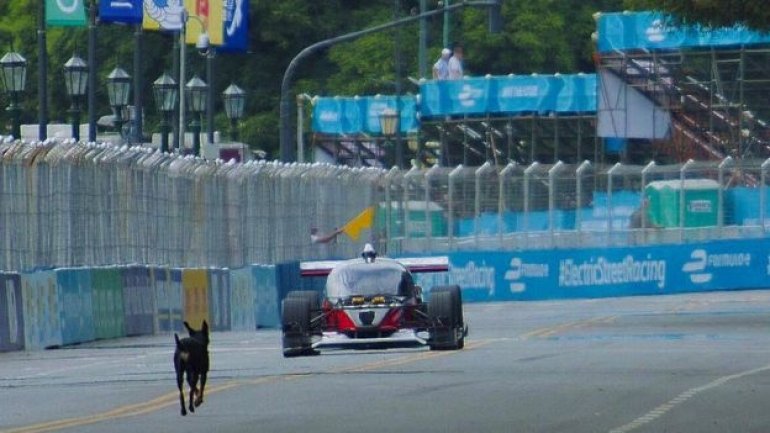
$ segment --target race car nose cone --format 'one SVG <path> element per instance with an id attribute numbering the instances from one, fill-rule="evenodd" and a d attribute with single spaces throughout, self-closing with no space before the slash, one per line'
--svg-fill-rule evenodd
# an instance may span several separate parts
<path id="1" fill-rule="evenodd" d="M 372 325 L 375 315 L 376 314 L 372 311 L 365 311 L 359 313 L 359 318 L 362 324 L 366 326 L 368 326 Z"/>

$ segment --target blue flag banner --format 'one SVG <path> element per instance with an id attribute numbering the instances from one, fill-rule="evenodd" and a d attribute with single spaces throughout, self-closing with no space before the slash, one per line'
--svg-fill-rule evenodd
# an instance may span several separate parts
<path id="1" fill-rule="evenodd" d="M 248 47 L 248 28 L 249 0 L 224 0 L 224 12 L 223 16 L 224 22 L 224 43 L 218 50 L 226 52 L 245 52 Z"/>
<path id="2" fill-rule="evenodd" d="M 376 134 L 381 134 L 380 115 L 386 109 L 397 109 L 397 98 L 393 96 L 376 96 L 372 97 L 317 97 L 313 105 L 312 128 L 314 132 L 339 135 L 346 134 L 359 134 L 363 133 Z M 403 134 L 414 132 L 419 128 L 416 116 L 416 102 L 414 96 L 401 96 L 400 101 L 400 129 Z"/>
<path id="3" fill-rule="evenodd" d="M 473 116 L 495 114 L 549 113 L 551 112 L 566 113 L 596 112 L 597 83 L 595 74 L 558 75 L 500 76 L 443 81 L 428 81 L 421 85 L 420 118 L 427 118 L 445 116 Z"/>
<path id="4" fill-rule="evenodd" d="M 600 52 L 610 52 L 614 50 L 649 49 L 666 49 L 708 47 L 720 47 L 770 43 L 770 33 L 762 33 L 750 30 L 743 26 L 737 26 L 726 28 L 710 29 L 699 26 L 674 26 L 664 14 L 653 12 L 639 12 L 633 13 L 626 12 L 622 13 L 604 13 L 600 15 L 598 22 L 598 48 Z"/>
<path id="5" fill-rule="evenodd" d="M 99 3 L 99 18 L 101 22 L 112 23 L 123 23 L 134 24 L 141 23 L 143 19 L 143 0 L 101 0 Z"/>

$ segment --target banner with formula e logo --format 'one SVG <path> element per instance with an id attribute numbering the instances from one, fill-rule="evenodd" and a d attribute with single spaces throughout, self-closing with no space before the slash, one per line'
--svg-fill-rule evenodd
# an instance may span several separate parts
<path id="1" fill-rule="evenodd" d="M 429 293 L 431 287 L 456 283 L 462 288 L 465 301 L 488 301 L 586 298 L 692 292 L 699 291 L 749 289 L 770 287 L 770 239 L 749 240 L 719 241 L 678 245 L 661 245 L 623 248 L 515 251 L 511 252 L 460 252 L 449 254 L 450 271 L 446 273 L 416 275 L 417 282 Z"/>

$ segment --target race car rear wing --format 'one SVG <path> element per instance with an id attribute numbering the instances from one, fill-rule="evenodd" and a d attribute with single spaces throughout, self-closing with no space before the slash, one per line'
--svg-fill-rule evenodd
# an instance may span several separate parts
<path id="1" fill-rule="evenodd" d="M 449 269 L 449 261 L 447 256 L 434 256 L 432 257 L 424 257 L 402 258 L 394 259 L 406 267 L 410 272 L 415 273 L 447 272 Z M 300 263 L 301 277 L 314 277 L 327 276 L 336 265 L 347 260 L 337 260 L 335 261 L 308 261 Z"/>

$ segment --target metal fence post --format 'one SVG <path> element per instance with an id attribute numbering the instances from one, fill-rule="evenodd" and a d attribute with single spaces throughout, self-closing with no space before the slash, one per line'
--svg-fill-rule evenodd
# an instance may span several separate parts
<path id="1" fill-rule="evenodd" d="M 524 177 L 523 181 L 524 185 L 524 213 L 523 217 L 524 221 L 524 230 L 527 231 L 529 230 L 529 222 L 530 200 L 530 178 L 533 172 L 541 165 L 537 162 L 533 162 L 528 168 L 524 170 Z"/>
<path id="2" fill-rule="evenodd" d="M 426 212 L 430 209 L 431 199 L 431 186 L 430 182 L 432 177 L 436 175 L 439 171 L 439 165 L 434 165 L 429 169 L 428 169 L 424 175 L 424 196 Z M 430 214 L 426 214 L 427 222 L 426 228 L 427 226 L 426 242 L 427 252 L 432 252 L 432 242 L 434 226 L 433 225 L 433 219 Z"/>
<path id="3" fill-rule="evenodd" d="M 622 164 L 618 161 L 607 173 L 608 178 L 607 183 L 607 208 L 608 228 L 607 226 L 608 243 L 612 242 L 611 241 L 613 229 L 613 204 L 612 206 L 613 177 L 616 171 L 622 167 Z"/>
<path id="4" fill-rule="evenodd" d="M 556 176 L 561 170 L 564 165 L 560 160 L 548 170 L 548 187 L 549 195 L 548 199 L 549 207 L 549 230 L 551 246 L 554 246 L 554 221 L 555 201 L 556 189 L 555 180 Z"/>
<path id="5" fill-rule="evenodd" d="M 499 183 L 498 206 L 498 238 L 501 248 L 503 244 L 504 222 L 505 205 L 506 189 L 506 180 L 508 175 L 514 171 L 517 166 L 516 162 L 511 162 L 500 172 L 498 181 Z"/>
<path id="6" fill-rule="evenodd" d="M 766 232 L 766 226 L 765 222 L 766 218 L 766 195 L 767 191 L 766 182 L 768 168 L 770 167 L 770 157 L 761 164 L 761 174 L 760 197 L 760 222 L 763 234 L 767 233 Z"/>
<path id="7" fill-rule="evenodd" d="M 730 156 L 728 156 L 720 162 L 718 166 L 718 180 L 719 186 L 718 190 L 717 213 L 717 225 L 719 232 L 721 238 L 722 236 L 722 231 L 724 224 L 724 211 L 723 207 L 724 203 L 724 172 L 726 167 L 733 164 L 733 158 Z"/>
<path id="8" fill-rule="evenodd" d="M 463 166 L 459 165 L 450 172 L 448 186 L 448 232 L 450 233 L 449 238 L 449 249 L 454 251 L 454 198 L 455 186 L 454 184 L 457 177 L 461 175 Z"/>
<path id="9" fill-rule="evenodd" d="M 488 160 L 474 172 L 475 189 L 474 192 L 474 242 L 477 250 L 479 248 L 480 242 L 480 226 L 479 221 L 481 214 L 481 176 L 488 171 L 489 171 L 492 166 Z"/>
<path id="10" fill-rule="evenodd" d="M 576 170 L 576 204 L 575 225 L 575 229 L 579 234 L 581 230 L 581 211 L 583 200 L 583 188 L 582 181 L 583 175 L 587 170 L 591 168 L 591 164 L 588 160 L 584 160 L 578 167 Z"/>
<path id="11" fill-rule="evenodd" d="M 679 209 L 679 219 L 680 237 L 680 241 L 684 241 L 685 214 L 685 185 L 686 173 L 690 166 L 694 164 L 694 160 L 690 159 L 680 168 L 680 186 Z"/>

